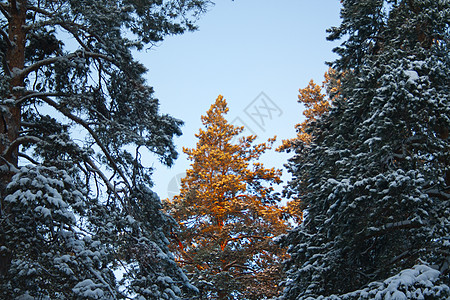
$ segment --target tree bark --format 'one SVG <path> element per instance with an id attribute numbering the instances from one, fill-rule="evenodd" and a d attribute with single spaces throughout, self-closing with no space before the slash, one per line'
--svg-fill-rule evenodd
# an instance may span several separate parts
<path id="1" fill-rule="evenodd" d="M 10 146 L 19 136 L 21 117 L 21 107 L 18 101 L 23 94 L 24 82 L 24 77 L 18 72 L 24 68 L 26 32 L 25 28 L 26 22 L 26 0 L 20 0 L 18 1 L 10 1 L 9 12 L 8 37 L 11 43 L 7 50 L 5 57 L 7 67 L 10 73 L 9 85 L 9 96 L 6 98 L 13 101 L 5 101 L 1 104 L 0 115 L 0 153 L 1 157 L 0 164 L 0 198 L 1 204 L 0 217 L 4 218 L 6 213 L 4 200 L 6 187 L 11 180 L 13 175 L 12 167 L 17 167 L 18 163 L 18 146 L 11 150 Z M 12 250 L 3 248 L 0 254 L 0 275 L 4 275 L 7 273 L 12 256 Z M 0 246 L 6 245 L 6 241 L 0 235 Z"/>
<path id="2" fill-rule="evenodd" d="M 9 82 L 10 86 L 10 98 L 15 102 L 8 102 L 8 105 L 3 105 L 3 109 L 0 113 L 1 118 L 0 127 L 1 138 L 0 145 L 0 151 L 3 155 L 10 144 L 18 138 L 20 128 L 21 114 L 20 104 L 16 103 L 23 93 L 24 83 L 24 77 L 19 72 L 24 68 L 26 32 L 25 30 L 26 20 L 26 1 L 22 0 L 20 1 L 11 1 L 9 14 L 10 14 L 8 33 L 12 46 L 8 48 L 6 55 L 6 61 L 11 74 Z M 0 164 L 9 163 L 17 167 L 18 156 L 17 149 L 7 155 Z M 4 180 L 1 184 L 5 184 Z"/>

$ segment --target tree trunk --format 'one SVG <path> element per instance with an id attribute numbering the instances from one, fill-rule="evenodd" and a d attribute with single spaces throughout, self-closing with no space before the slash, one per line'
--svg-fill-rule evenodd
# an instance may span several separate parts
<path id="1" fill-rule="evenodd" d="M 25 54 L 26 28 L 26 0 L 20 0 L 18 1 L 10 1 L 9 14 L 9 23 L 8 34 L 11 44 L 8 48 L 5 58 L 7 67 L 10 73 L 9 85 L 9 99 L 13 100 L 1 105 L 0 114 L 0 153 L 1 157 L 0 164 L 0 198 L 1 204 L 0 217 L 4 218 L 7 214 L 4 201 L 5 195 L 5 188 L 11 180 L 13 173 L 12 167 L 17 167 L 18 163 L 18 149 L 9 149 L 10 145 L 18 138 L 19 134 L 21 118 L 21 111 L 20 104 L 17 102 L 23 94 L 24 80 L 23 76 L 17 73 L 24 68 Z M 3 248 L 0 253 L 0 275 L 5 275 L 8 270 L 12 255 L 10 250 Z M 0 236 L 0 246 L 6 245 L 5 236 Z"/>

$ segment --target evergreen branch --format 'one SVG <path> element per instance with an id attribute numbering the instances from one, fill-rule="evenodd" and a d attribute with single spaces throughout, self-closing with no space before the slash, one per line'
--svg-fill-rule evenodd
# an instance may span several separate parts
<path id="1" fill-rule="evenodd" d="M 12 142 L 5 150 L 2 155 L 3 157 L 7 157 L 11 155 L 15 149 L 17 149 L 18 146 L 27 143 L 37 143 L 43 141 L 39 138 L 34 136 L 21 136 L 23 137 L 19 137 Z"/>
<path id="2" fill-rule="evenodd" d="M 43 93 L 35 92 L 31 92 L 29 93 L 28 93 L 24 96 L 20 98 L 16 101 L 16 105 L 19 105 L 26 101 L 27 99 L 34 98 L 48 97 L 55 96 L 63 96 L 66 94 L 60 93 Z"/>
<path id="3" fill-rule="evenodd" d="M 62 107 L 56 102 L 45 96 L 42 96 L 37 93 L 35 97 L 37 97 L 56 109 L 69 119 L 80 125 L 88 131 L 102 151 L 105 156 L 113 169 L 118 173 L 126 185 L 130 190 L 131 186 L 122 170 L 119 168 L 114 159 L 113 159 L 105 145 L 103 144 L 98 136 L 90 126 L 82 119 L 74 115 L 66 108 Z"/>
<path id="4" fill-rule="evenodd" d="M 432 197 L 436 197 L 440 199 L 445 201 L 446 200 L 450 200 L 450 194 L 440 190 L 436 188 L 432 188 L 434 189 L 430 189 L 423 191 L 427 194 Z"/>
<path id="5" fill-rule="evenodd" d="M 98 53 L 92 52 L 81 51 L 77 51 L 64 56 L 60 56 L 44 59 L 39 61 L 21 70 L 14 72 L 13 77 L 24 77 L 31 73 L 31 72 L 35 71 L 44 66 L 53 64 L 59 61 L 59 60 L 66 59 L 70 60 L 74 58 L 81 57 L 99 58 L 107 60 L 112 62 L 113 60 L 112 58 L 106 55 Z"/>
<path id="6" fill-rule="evenodd" d="M 94 270 L 92 267 L 89 267 L 89 271 L 96 276 L 96 277 L 103 285 L 107 287 L 111 295 L 115 298 L 116 294 L 111 287 L 103 278 L 99 272 Z"/>
<path id="7" fill-rule="evenodd" d="M 414 222 L 410 220 L 403 220 L 405 221 L 401 221 L 392 223 L 388 223 L 382 226 L 377 228 L 373 227 L 370 230 L 375 232 L 365 236 L 366 239 L 382 235 L 388 232 L 396 230 L 407 229 L 419 228 L 426 225 L 416 222 Z"/>
<path id="8" fill-rule="evenodd" d="M 111 191 L 120 201 L 123 206 L 124 208 L 125 206 L 125 204 L 120 196 L 116 190 L 116 189 L 111 183 L 106 176 L 96 165 L 89 156 L 85 160 L 95 173 L 99 175 L 106 185 Z"/>

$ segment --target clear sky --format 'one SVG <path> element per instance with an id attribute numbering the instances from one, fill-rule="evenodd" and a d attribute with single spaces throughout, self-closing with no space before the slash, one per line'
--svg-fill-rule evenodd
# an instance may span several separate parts
<path id="1" fill-rule="evenodd" d="M 295 136 L 294 125 L 303 120 L 302 112 L 303 108 L 297 101 L 298 89 L 306 86 L 311 78 L 320 83 L 326 70 L 325 61 L 331 61 L 336 57 L 331 50 L 339 44 L 326 41 L 326 29 L 332 26 L 339 26 L 339 16 L 340 4 L 339 0 L 270 0 L 217 0 L 216 4 L 198 22 L 199 30 L 168 38 L 159 45 L 137 55 L 138 59 L 146 65 L 149 70 L 147 76 L 149 85 L 154 86 L 156 98 L 160 99 L 162 113 L 166 113 L 184 121 L 183 136 L 174 140 L 181 155 L 172 168 L 162 166 L 149 157 L 147 163 L 156 167 L 153 177 L 155 183 L 154 190 L 163 199 L 171 195 L 174 188 L 172 179 L 190 166 L 185 154 L 181 152 L 182 147 L 194 148 L 197 141 L 194 135 L 202 125 L 199 116 L 204 115 L 220 93 L 226 98 L 230 109 L 226 119 L 236 125 L 245 125 L 247 134 L 254 134 L 258 136 L 257 142 L 261 142 L 277 134 L 277 145 L 284 139 Z M 262 161 L 266 167 L 282 168 L 287 159 L 290 155 L 271 152 L 264 156 Z M 289 179 L 289 175 L 284 173 L 283 180 Z"/>

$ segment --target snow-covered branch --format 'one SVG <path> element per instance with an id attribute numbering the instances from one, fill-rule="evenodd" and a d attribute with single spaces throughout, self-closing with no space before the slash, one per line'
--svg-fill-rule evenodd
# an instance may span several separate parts
<path id="1" fill-rule="evenodd" d="M 4 152 L 2 154 L 3 157 L 7 157 L 11 155 L 17 148 L 20 145 L 27 143 L 37 143 L 42 141 L 41 139 L 34 136 L 21 136 L 16 139 L 10 144 L 8 148 L 6 148 Z"/>
<path id="2" fill-rule="evenodd" d="M 443 200 L 450 200 L 450 193 L 446 192 L 443 191 L 436 188 L 432 188 L 425 191 L 425 193 L 429 195 L 430 196 L 439 198 Z"/>
<path id="3" fill-rule="evenodd" d="M 369 238 L 381 235 L 389 231 L 404 229 L 418 228 L 424 226 L 424 224 L 423 224 L 409 220 L 405 220 L 397 222 L 389 223 L 379 227 L 369 227 L 370 233 L 366 235 L 366 238 Z"/>
<path id="4" fill-rule="evenodd" d="M 93 52 L 81 51 L 77 51 L 67 55 L 54 57 L 41 60 L 21 70 L 14 72 L 14 77 L 23 77 L 27 76 L 31 72 L 35 71 L 44 66 L 53 64 L 61 60 L 67 59 L 68 60 L 79 57 L 83 57 L 98 58 L 110 61 L 114 60 L 110 57 L 103 54 Z"/>
<path id="5" fill-rule="evenodd" d="M 82 119 L 74 115 L 66 108 L 60 106 L 59 104 L 48 97 L 44 96 L 37 95 L 35 96 L 39 98 L 49 105 L 55 108 L 65 116 L 76 123 L 80 125 L 87 130 L 92 137 L 100 148 L 107 159 L 111 166 L 120 176 L 124 182 L 129 189 L 131 186 L 122 170 L 118 167 L 115 161 L 111 156 L 107 148 L 103 144 L 98 136 L 90 126 Z"/>
<path id="6" fill-rule="evenodd" d="M 110 293 L 113 298 L 116 298 L 116 294 L 111 287 L 103 278 L 100 273 L 95 270 L 91 267 L 89 267 L 89 271 L 96 276 L 96 277 L 103 285 L 107 287 Z"/>
<path id="7" fill-rule="evenodd" d="M 85 159 L 87 164 L 92 168 L 95 173 L 99 175 L 104 182 L 108 188 L 116 197 L 121 203 L 125 208 L 125 202 L 124 204 L 123 200 L 118 193 L 116 189 L 111 183 L 110 181 L 106 176 L 96 165 L 90 158 L 86 158 L 88 159 Z"/>
<path id="8" fill-rule="evenodd" d="M 64 94 L 60 93 L 46 93 L 34 92 L 35 91 L 28 93 L 24 96 L 20 98 L 16 101 L 16 104 L 21 104 L 27 100 L 28 99 L 35 98 L 60 96 L 64 96 Z"/>

